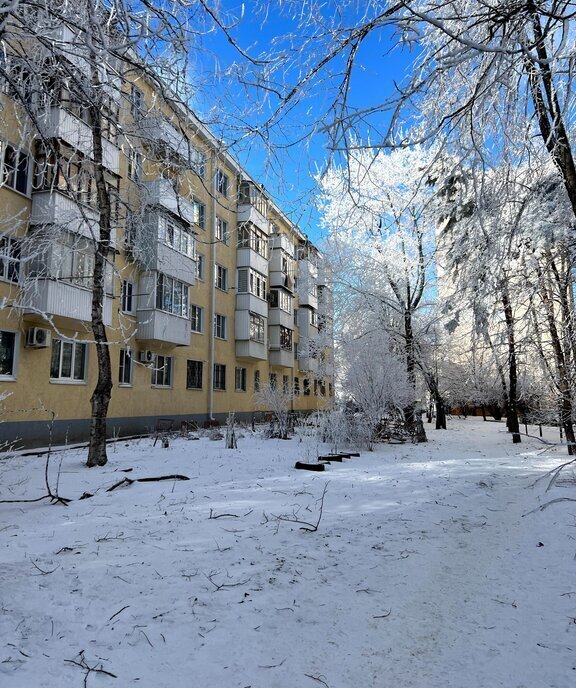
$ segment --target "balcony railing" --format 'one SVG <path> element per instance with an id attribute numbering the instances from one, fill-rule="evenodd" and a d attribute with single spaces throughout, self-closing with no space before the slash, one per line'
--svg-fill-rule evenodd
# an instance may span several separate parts
<path id="1" fill-rule="evenodd" d="M 158 179 L 153 181 L 142 182 L 143 192 L 143 202 L 147 205 L 157 205 L 165 208 L 174 214 L 180 217 L 189 224 L 194 224 L 196 220 L 196 216 L 192 204 L 175 192 L 171 182 L 167 179 Z"/>
<path id="2" fill-rule="evenodd" d="M 136 339 L 139 341 L 146 341 L 172 344 L 178 346 L 186 346 L 190 344 L 191 338 L 190 319 L 178 316 L 152 308 L 149 309 L 137 309 L 137 315 L 138 327 L 136 333 Z"/>
<path id="3" fill-rule="evenodd" d="M 65 109 L 55 106 L 46 111 L 39 119 L 40 130 L 45 138 L 57 138 L 67 142 L 71 146 L 88 157 L 93 158 L 93 140 L 91 128 L 84 122 Z M 105 138 L 102 138 L 103 165 L 115 174 L 119 174 L 119 148 Z"/>
<path id="4" fill-rule="evenodd" d="M 28 283 L 24 290 L 24 309 L 32 313 L 53 316 L 58 316 L 77 321 L 90 322 L 92 315 L 92 291 L 67 282 L 48 278 L 39 278 Z M 112 321 L 112 297 L 106 296 L 104 300 L 103 319 L 105 326 L 110 326 Z"/>

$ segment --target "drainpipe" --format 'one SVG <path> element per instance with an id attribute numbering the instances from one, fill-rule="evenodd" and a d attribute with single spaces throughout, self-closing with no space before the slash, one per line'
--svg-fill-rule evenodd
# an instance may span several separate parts
<path id="1" fill-rule="evenodd" d="M 211 266 L 210 275 L 211 283 L 211 287 L 209 333 L 210 350 L 209 365 L 209 420 L 214 420 L 213 412 L 214 396 L 214 374 L 215 352 L 214 323 L 215 316 L 216 280 L 216 196 L 217 153 L 213 150 L 212 161 L 212 178 L 211 201 L 211 230 L 210 234 L 211 254 L 210 260 Z"/>

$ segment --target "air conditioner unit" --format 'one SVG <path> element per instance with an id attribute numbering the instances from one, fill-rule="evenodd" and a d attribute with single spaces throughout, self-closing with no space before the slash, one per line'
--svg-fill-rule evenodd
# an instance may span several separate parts
<path id="1" fill-rule="evenodd" d="M 143 350 L 139 352 L 139 362 L 144 363 L 152 363 L 154 359 L 154 353 L 150 350 Z"/>
<path id="2" fill-rule="evenodd" d="M 26 342 L 26 346 L 30 348 L 45 348 L 49 347 L 51 340 L 51 334 L 48 329 L 37 327 L 32 327 L 27 331 Z"/>

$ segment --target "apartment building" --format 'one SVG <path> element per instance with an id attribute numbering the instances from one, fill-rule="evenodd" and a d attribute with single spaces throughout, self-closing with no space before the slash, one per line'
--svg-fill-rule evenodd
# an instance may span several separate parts
<path id="1" fill-rule="evenodd" d="M 103 314 L 112 362 L 114 386 L 108 416 L 109 432 L 124 435 L 146 431 L 161 417 L 175 420 L 223 421 L 229 412 L 248 418 L 260 410 L 255 395 L 266 383 L 293 392 L 293 411 L 307 412 L 330 405 L 333 395 L 332 312 L 330 280 L 318 250 L 190 110 L 135 70 L 118 68 L 106 80 L 101 140 L 105 182 L 112 198 L 112 239 L 108 256 Z M 94 258 L 99 236 L 99 208 L 94 172 L 94 138 L 82 103 L 74 94 L 68 61 L 62 77 L 54 80 L 49 98 L 39 98 L 32 87 L 25 107 L 5 83 L 0 98 L 0 370 L 0 440 L 46 445 L 50 421 L 55 441 L 75 441 L 88 436 L 91 394 L 97 380 L 97 363 L 91 328 Z M 70 44 L 80 39 L 62 28 L 61 42 Z"/>

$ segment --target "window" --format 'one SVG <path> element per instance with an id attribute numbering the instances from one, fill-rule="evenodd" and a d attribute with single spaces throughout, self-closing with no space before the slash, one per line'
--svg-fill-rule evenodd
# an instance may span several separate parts
<path id="1" fill-rule="evenodd" d="M 313 383 L 314 395 L 314 396 L 318 396 L 318 380 L 315 379 Z"/>
<path id="2" fill-rule="evenodd" d="M 238 270 L 238 293 L 246 293 L 248 292 L 264 300 L 266 297 L 266 276 L 250 268 L 242 268 Z"/>
<path id="3" fill-rule="evenodd" d="M 276 389 L 277 383 L 277 374 L 275 373 L 269 373 L 269 385 L 271 389 Z"/>
<path id="4" fill-rule="evenodd" d="M 228 243 L 228 223 L 224 220 L 220 218 L 217 218 L 216 225 L 216 239 L 222 242 L 227 245 Z"/>
<path id="5" fill-rule="evenodd" d="M 119 366 L 119 385 L 132 385 L 132 352 L 128 349 L 120 349 Z"/>
<path id="6" fill-rule="evenodd" d="M 223 291 L 226 291 L 228 287 L 228 270 L 222 266 L 216 264 L 215 268 L 215 284 L 217 288 Z"/>
<path id="7" fill-rule="evenodd" d="M 250 313 L 250 340 L 263 344 L 265 341 L 265 322 L 263 317 L 256 314 Z"/>
<path id="8" fill-rule="evenodd" d="M 238 248 L 249 248 L 265 258 L 268 258 L 268 238 L 266 233 L 249 224 L 245 223 L 238 227 Z"/>
<path id="9" fill-rule="evenodd" d="M 280 346 L 282 350 L 292 351 L 292 331 L 287 328 L 280 326 Z"/>
<path id="10" fill-rule="evenodd" d="M 152 374 L 151 385 L 159 387 L 170 387 L 172 382 L 172 373 L 173 361 L 172 357 L 155 354 L 154 368 L 152 370 Z"/>
<path id="11" fill-rule="evenodd" d="M 86 372 L 86 363 L 87 345 L 79 342 L 69 342 L 62 340 L 54 340 L 52 347 L 50 374 L 51 380 L 74 381 L 84 381 Z"/>
<path id="12" fill-rule="evenodd" d="M 4 331 L 0 331 L 0 377 L 8 377 L 12 378 L 15 376 L 16 362 L 16 333 Z"/>
<path id="13" fill-rule="evenodd" d="M 202 389 L 203 375 L 203 361 L 189 360 L 187 362 L 187 372 L 186 385 L 187 389 Z"/>
<path id="14" fill-rule="evenodd" d="M 191 305 L 190 309 L 191 331 L 198 333 L 203 333 L 203 308 L 195 305 Z"/>
<path id="15" fill-rule="evenodd" d="M 309 321 L 311 325 L 316 327 L 318 326 L 318 322 L 317 311 L 313 309 L 310 309 L 309 314 Z"/>
<path id="16" fill-rule="evenodd" d="M 221 339 L 226 339 L 226 316 L 218 314 L 215 314 L 214 319 L 214 337 Z"/>
<path id="17" fill-rule="evenodd" d="M 275 289 L 270 291 L 269 298 L 269 303 L 271 308 L 279 308 L 284 311 L 288 313 L 292 313 L 293 301 L 291 294 L 281 289 Z"/>
<path id="18" fill-rule="evenodd" d="M 143 162 L 142 155 L 137 151 L 132 148 L 130 148 L 128 152 L 127 159 L 127 173 L 129 178 L 136 182 L 140 181 L 142 177 L 142 170 Z"/>
<path id="19" fill-rule="evenodd" d="M 125 313 L 134 313 L 135 308 L 134 299 L 134 283 L 126 280 L 122 280 L 121 297 L 121 311 Z"/>
<path id="20" fill-rule="evenodd" d="M 28 154 L 22 151 L 18 150 L 10 144 L 5 144 L 2 159 L 2 169 L 1 184 L 6 187 L 10 188 L 24 194 L 28 194 L 29 170 L 29 158 Z"/>
<path id="21" fill-rule="evenodd" d="M 295 377 L 294 380 L 294 394 L 295 396 L 299 396 L 300 394 L 300 382 L 299 377 Z"/>
<path id="22" fill-rule="evenodd" d="M 228 196 L 229 190 L 229 177 L 220 170 L 216 170 L 216 188 L 218 193 L 226 197 Z"/>
<path id="23" fill-rule="evenodd" d="M 205 256 L 201 254 L 197 254 L 197 271 L 196 273 L 197 279 L 203 281 L 205 278 Z"/>
<path id="24" fill-rule="evenodd" d="M 194 237 L 186 228 L 167 217 L 161 216 L 158 225 L 158 240 L 168 246 L 180 253 L 185 255 L 192 259 L 195 259 L 195 242 Z"/>
<path id="25" fill-rule="evenodd" d="M 95 246 L 86 238 L 65 233 L 57 237 L 52 246 L 52 264 L 54 268 L 51 275 L 57 279 L 69 282 L 80 287 L 91 288 L 93 279 L 95 255 Z"/>
<path id="26" fill-rule="evenodd" d="M 131 110 L 131 114 L 134 120 L 139 120 L 143 117 L 144 113 L 144 96 L 141 90 L 132 84 L 131 86 L 130 99 Z"/>
<path id="27" fill-rule="evenodd" d="M 197 147 L 190 145 L 190 164 L 191 168 L 200 178 L 204 178 L 206 170 L 206 157 Z"/>
<path id="28" fill-rule="evenodd" d="M 180 281 L 159 273 L 157 277 L 156 304 L 157 309 L 182 317 L 188 317 L 188 285 Z"/>
<path id="29" fill-rule="evenodd" d="M 255 370 L 254 375 L 254 388 L 255 392 L 259 392 L 260 390 L 260 372 L 259 370 Z"/>
<path id="30" fill-rule="evenodd" d="M 191 205 L 192 205 L 192 217 L 193 223 L 197 225 L 199 228 L 204 229 L 205 225 L 205 205 L 201 202 L 193 198 Z"/>
<path id="31" fill-rule="evenodd" d="M 290 380 L 288 375 L 283 375 L 283 392 L 284 394 L 288 394 L 290 389 Z"/>
<path id="32" fill-rule="evenodd" d="M 213 375 L 213 389 L 216 390 L 225 391 L 226 387 L 226 366 L 222 364 L 214 364 Z"/>
<path id="33" fill-rule="evenodd" d="M 333 384 L 331 383 L 329 383 L 328 388 L 329 392 L 329 396 L 332 397 L 334 395 Z"/>
<path id="34" fill-rule="evenodd" d="M 4 234 L 0 235 L 0 279 L 15 283 L 18 283 L 20 268 L 20 240 L 16 239 Z"/>
<path id="35" fill-rule="evenodd" d="M 309 396 L 310 394 L 310 383 L 308 379 L 304 379 L 303 382 L 303 390 L 304 396 Z"/>
<path id="36" fill-rule="evenodd" d="M 242 367 L 237 367 L 235 370 L 235 391 L 246 391 L 247 387 L 246 378 L 247 380 L 247 369 Z"/>

